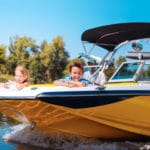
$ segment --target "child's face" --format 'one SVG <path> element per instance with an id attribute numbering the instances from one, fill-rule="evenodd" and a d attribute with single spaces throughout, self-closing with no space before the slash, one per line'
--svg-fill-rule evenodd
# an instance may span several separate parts
<path id="1" fill-rule="evenodd" d="M 15 79 L 16 83 L 22 83 L 26 80 L 26 76 L 21 73 L 20 71 L 16 71 L 15 74 Z"/>
<path id="2" fill-rule="evenodd" d="M 82 78 L 83 74 L 82 70 L 80 68 L 76 67 L 72 67 L 70 74 L 70 76 L 71 76 L 73 81 L 78 81 Z"/>

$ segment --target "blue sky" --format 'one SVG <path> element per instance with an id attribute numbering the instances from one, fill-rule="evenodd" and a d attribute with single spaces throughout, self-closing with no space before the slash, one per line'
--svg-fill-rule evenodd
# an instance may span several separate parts
<path id="1" fill-rule="evenodd" d="M 39 44 L 44 40 L 50 43 L 52 39 L 59 35 L 63 37 L 63 41 L 65 42 L 65 48 L 69 53 L 72 58 L 77 57 L 79 53 L 83 50 L 81 39 L 81 33 L 88 29 L 99 26 L 117 23 L 128 22 L 150 22 L 150 1 L 148 0 L 95 0 L 0 0 L 0 44 L 7 45 L 9 44 L 9 38 L 17 35 L 20 36 L 25 36 L 33 38 Z"/>

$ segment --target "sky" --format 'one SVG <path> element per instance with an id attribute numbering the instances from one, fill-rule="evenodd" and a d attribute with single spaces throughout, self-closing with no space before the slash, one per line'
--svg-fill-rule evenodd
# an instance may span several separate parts
<path id="1" fill-rule="evenodd" d="M 44 39 L 50 44 L 54 38 L 61 35 L 65 44 L 65 49 L 69 52 L 70 58 L 74 58 L 78 57 L 79 53 L 83 51 L 83 48 L 81 40 L 81 36 L 84 31 L 88 29 L 100 26 L 111 24 L 127 22 L 150 22 L 150 0 L 0 0 L 0 45 L 8 46 L 10 37 L 14 37 L 17 35 L 21 37 L 23 36 L 30 37 L 38 42 L 36 43 L 40 45 Z"/>

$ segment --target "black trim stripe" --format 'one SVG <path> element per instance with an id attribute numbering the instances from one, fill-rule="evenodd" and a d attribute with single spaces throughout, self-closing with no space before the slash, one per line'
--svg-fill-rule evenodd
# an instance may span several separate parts
<path id="1" fill-rule="evenodd" d="M 150 90 L 113 90 L 107 91 L 103 90 L 101 91 L 83 91 L 57 92 L 46 92 L 38 95 L 37 98 L 45 102 L 49 103 L 63 106 L 73 108 L 85 108 L 97 106 L 104 105 L 128 99 L 129 98 L 137 96 L 141 96 L 145 95 L 146 96 L 150 95 Z"/>

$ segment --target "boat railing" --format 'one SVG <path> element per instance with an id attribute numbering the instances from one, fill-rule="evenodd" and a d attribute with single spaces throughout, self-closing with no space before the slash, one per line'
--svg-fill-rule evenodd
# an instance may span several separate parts
<path id="1" fill-rule="evenodd" d="M 126 57 L 127 58 L 139 60 L 150 60 L 150 52 L 127 52 Z"/>

